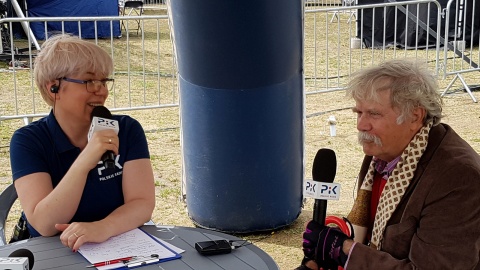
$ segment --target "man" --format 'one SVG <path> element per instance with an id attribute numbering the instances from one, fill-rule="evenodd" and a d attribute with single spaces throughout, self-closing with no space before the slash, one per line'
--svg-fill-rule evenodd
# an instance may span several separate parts
<path id="1" fill-rule="evenodd" d="M 435 78 L 416 62 L 404 60 L 393 60 L 356 73 L 350 83 L 347 94 L 356 101 L 353 110 L 357 115 L 358 139 L 366 156 L 360 169 L 358 194 L 348 218 L 353 225 L 355 238 L 351 239 L 337 229 L 310 220 L 303 235 L 303 248 L 305 256 L 300 269 L 336 269 L 340 266 L 349 269 L 480 269 L 480 205 L 478 197 L 480 193 L 480 157 L 450 126 L 440 123 L 442 116 L 442 101 L 438 92 Z"/>

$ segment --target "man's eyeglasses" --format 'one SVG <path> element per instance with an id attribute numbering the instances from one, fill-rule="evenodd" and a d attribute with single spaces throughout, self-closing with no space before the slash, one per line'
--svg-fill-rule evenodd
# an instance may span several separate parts
<path id="1" fill-rule="evenodd" d="M 74 79 L 66 77 L 63 77 L 58 80 L 63 80 L 69 82 L 81 84 L 85 84 L 87 92 L 94 93 L 100 90 L 102 88 L 100 87 L 105 87 L 109 92 L 113 86 L 114 82 L 114 79 L 108 78 L 100 80 L 82 80 Z"/>

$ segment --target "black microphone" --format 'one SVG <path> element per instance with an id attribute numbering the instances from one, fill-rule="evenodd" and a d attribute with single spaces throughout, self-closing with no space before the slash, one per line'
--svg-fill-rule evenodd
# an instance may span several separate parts
<path id="1" fill-rule="evenodd" d="M 91 117 L 92 121 L 88 136 L 88 139 L 90 139 L 94 132 L 105 129 L 115 129 L 118 135 L 118 121 L 112 119 L 112 115 L 110 111 L 106 107 L 102 106 L 97 106 L 92 110 Z M 115 156 L 113 151 L 109 150 L 103 154 L 101 159 L 106 169 L 111 169 L 115 167 Z"/>
<path id="2" fill-rule="evenodd" d="M 336 173 L 336 169 L 337 165 L 335 152 L 331 149 L 321 148 L 317 153 L 314 159 L 312 169 L 312 177 L 314 181 L 319 182 L 329 183 L 333 183 Z M 321 224 L 325 224 L 326 215 L 327 209 L 327 200 L 319 199 L 315 199 L 313 215 L 313 220 Z"/>
<path id="3" fill-rule="evenodd" d="M 30 250 L 26 249 L 19 249 L 14 251 L 7 257 L 23 257 L 28 258 L 29 268 L 30 270 L 33 268 L 34 262 L 34 256 L 32 252 Z"/>

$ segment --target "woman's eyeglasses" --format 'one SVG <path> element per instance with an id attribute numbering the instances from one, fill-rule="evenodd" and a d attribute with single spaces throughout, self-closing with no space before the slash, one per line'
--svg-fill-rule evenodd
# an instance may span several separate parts
<path id="1" fill-rule="evenodd" d="M 105 87 L 109 92 L 112 88 L 114 83 L 114 79 L 108 78 L 100 80 L 82 80 L 74 79 L 66 77 L 63 77 L 58 80 L 63 80 L 69 82 L 81 84 L 85 84 L 87 92 L 93 93 L 97 92 L 102 88 L 100 87 Z"/>

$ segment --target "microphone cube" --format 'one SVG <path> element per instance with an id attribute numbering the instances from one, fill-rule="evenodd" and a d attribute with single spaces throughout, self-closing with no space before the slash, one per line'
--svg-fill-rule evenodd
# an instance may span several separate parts
<path id="1" fill-rule="evenodd" d="M 28 258 L 24 257 L 0 257 L 0 269 L 9 270 L 29 270 L 29 262 Z"/>
<path id="2" fill-rule="evenodd" d="M 119 130 L 119 125 L 117 120 L 109 119 L 98 117 L 97 118 L 96 116 L 92 118 L 92 120 L 88 135 L 88 140 L 90 140 L 94 133 L 97 131 L 108 129 L 112 129 L 113 130 L 118 134 Z"/>
<path id="3" fill-rule="evenodd" d="M 333 183 L 321 182 L 308 179 L 304 181 L 304 185 L 303 196 L 311 198 L 325 200 L 339 200 L 340 196 L 340 192 L 341 186 L 337 183 Z"/>

